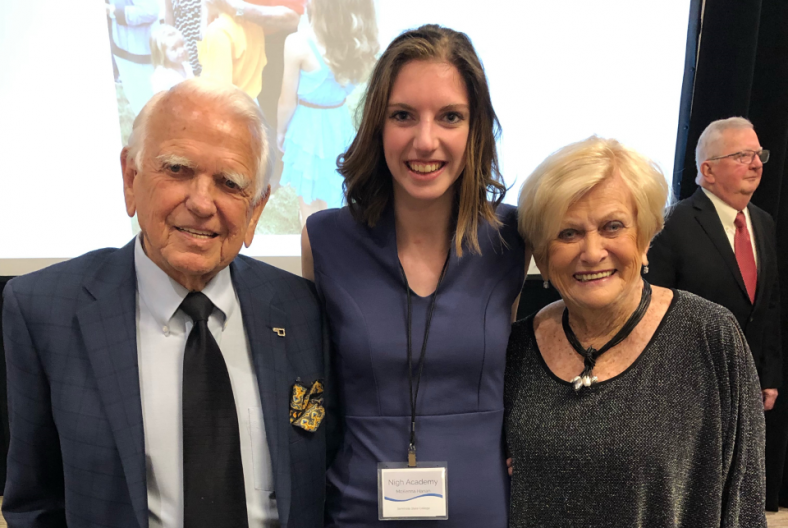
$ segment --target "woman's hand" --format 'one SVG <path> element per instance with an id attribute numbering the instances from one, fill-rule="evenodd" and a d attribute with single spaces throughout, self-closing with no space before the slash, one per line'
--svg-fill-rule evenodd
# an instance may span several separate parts
<path id="1" fill-rule="evenodd" d="M 510 477 L 512 476 L 513 472 L 513 458 L 507 458 L 506 461 L 506 465 L 508 469 L 508 473 Z"/>

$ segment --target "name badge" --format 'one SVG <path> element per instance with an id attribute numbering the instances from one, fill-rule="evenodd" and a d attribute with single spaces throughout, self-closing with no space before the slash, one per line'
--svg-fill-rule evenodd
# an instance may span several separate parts
<path id="1" fill-rule="evenodd" d="M 417 467 L 410 467 L 404 462 L 379 462 L 378 467 L 378 488 L 379 520 L 448 520 L 447 462 L 419 462 Z"/>

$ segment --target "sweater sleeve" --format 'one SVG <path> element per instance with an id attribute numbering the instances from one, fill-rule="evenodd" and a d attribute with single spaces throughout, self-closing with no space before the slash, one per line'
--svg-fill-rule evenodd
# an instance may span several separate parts
<path id="1" fill-rule="evenodd" d="M 723 475 L 725 479 L 722 498 L 721 528 L 767 527 L 764 511 L 765 491 L 765 425 L 759 381 L 753 359 L 743 334 L 734 317 L 727 314 L 728 324 L 722 326 L 720 343 L 731 343 L 732 350 L 727 351 L 728 375 L 730 403 L 727 417 L 722 417 L 722 425 L 728 424 L 723 433 L 726 440 L 723 447 Z"/>

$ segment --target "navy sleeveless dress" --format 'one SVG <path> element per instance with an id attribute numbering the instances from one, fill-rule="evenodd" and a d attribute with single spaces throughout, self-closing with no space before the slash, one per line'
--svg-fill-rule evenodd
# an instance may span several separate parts
<path id="1" fill-rule="evenodd" d="M 333 362 L 344 418 L 344 439 L 340 450 L 328 472 L 327 527 L 430 527 L 506 528 L 510 495 L 503 440 L 503 381 L 512 305 L 524 281 L 524 244 L 516 229 L 516 209 L 502 205 L 497 212 L 504 224 L 498 232 L 485 222 L 478 231 L 482 256 L 465 252 L 460 259 L 452 252 L 435 307 L 417 405 L 417 453 L 419 461 L 447 461 L 449 521 L 378 521 L 377 488 L 377 463 L 381 461 L 406 461 L 409 436 L 410 407 L 407 368 L 406 320 L 407 300 L 398 258 L 393 210 L 390 206 L 374 229 L 355 221 L 347 208 L 326 210 L 310 216 L 307 223 L 314 260 L 316 286 L 326 306 L 334 352 Z M 412 341 L 415 368 L 420 353 L 430 298 L 413 294 Z"/>

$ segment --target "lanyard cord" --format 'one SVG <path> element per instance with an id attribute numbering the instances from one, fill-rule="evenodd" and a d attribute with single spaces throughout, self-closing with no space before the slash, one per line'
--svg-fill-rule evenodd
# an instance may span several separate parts
<path id="1" fill-rule="evenodd" d="M 401 262 L 400 263 L 400 270 L 405 287 L 407 298 L 407 353 L 409 386 L 411 410 L 411 422 L 409 446 L 409 452 L 413 457 L 413 462 L 415 466 L 415 429 L 416 409 L 419 387 L 425 361 L 425 357 L 428 337 L 432 318 L 440 286 L 445 276 L 448 267 L 451 251 L 448 252 L 444 265 L 435 290 L 433 293 L 426 321 L 424 339 L 420 355 L 415 390 L 413 384 L 412 357 L 412 309 L 411 290 Z"/>

